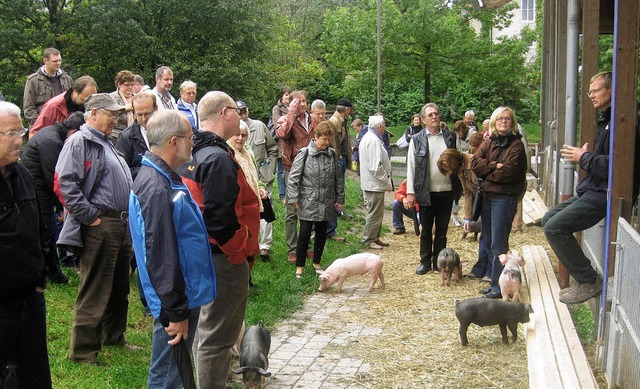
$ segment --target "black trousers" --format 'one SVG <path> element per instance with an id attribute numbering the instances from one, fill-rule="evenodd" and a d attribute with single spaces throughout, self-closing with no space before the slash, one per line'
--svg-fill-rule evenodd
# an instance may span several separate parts
<path id="1" fill-rule="evenodd" d="M 313 253 L 313 263 L 319 264 L 324 250 L 327 234 L 327 221 L 309 221 L 300 219 L 300 230 L 298 235 L 298 239 L 296 253 L 297 257 L 296 266 L 300 267 L 304 267 L 306 260 L 306 254 L 310 239 L 312 227 L 315 223 L 315 239 Z"/>
<path id="2" fill-rule="evenodd" d="M 430 194 L 431 198 L 431 206 L 425 206 L 420 203 L 420 222 L 422 227 L 422 231 L 420 237 L 420 262 L 429 268 L 437 269 L 437 257 L 440 251 L 446 247 L 448 226 L 452 208 L 453 200 L 453 191 L 447 191 L 445 192 L 433 192 Z M 435 232 L 432 236 L 432 230 L 435 223 Z"/>

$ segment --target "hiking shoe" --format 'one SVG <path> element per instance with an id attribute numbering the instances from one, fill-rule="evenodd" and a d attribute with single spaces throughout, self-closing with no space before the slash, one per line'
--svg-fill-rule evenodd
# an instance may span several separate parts
<path id="1" fill-rule="evenodd" d="M 383 247 L 374 242 L 370 242 L 369 244 L 364 247 L 366 248 L 376 250 L 382 250 L 383 248 Z"/>
<path id="2" fill-rule="evenodd" d="M 345 242 L 346 240 L 346 238 L 336 235 L 331 235 L 333 236 L 329 237 L 330 240 L 340 242 Z"/>
<path id="3" fill-rule="evenodd" d="M 559 301 L 566 304 L 577 304 L 585 302 L 601 294 L 602 290 L 602 280 L 599 276 L 595 283 L 582 283 L 576 282 L 570 287 L 563 290 L 563 293 L 559 294 Z"/>
<path id="4" fill-rule="evenodd" d="M 394 235 L 399 235 L 404 234 L 406 233 L 406 229 L 404 228 L 395 228 L 393 232 Z"/>

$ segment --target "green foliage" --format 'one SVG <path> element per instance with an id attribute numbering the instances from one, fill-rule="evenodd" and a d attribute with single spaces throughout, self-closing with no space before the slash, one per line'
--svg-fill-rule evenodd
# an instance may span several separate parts
<path id="1" fill-rule="evenodd" d="M 595 329 L 596 329 L 594 317 L 588 305 L 586 304 L 578 304 L 576 305 L 570 305 L 569 310 L 575 324 L 578 335 L 583 345 L 593 343 L 595 336 Z"/>

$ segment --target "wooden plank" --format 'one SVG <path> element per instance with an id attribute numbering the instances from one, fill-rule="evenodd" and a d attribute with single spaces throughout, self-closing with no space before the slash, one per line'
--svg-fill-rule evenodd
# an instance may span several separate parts
<path id="1" fill-rule="evenodd" d="M 523 222 L 527 225 L 535 224 L 541 221 L 544 215 L 548 209 L 539 194 L 534 190 L 530 191 L 527 191 L 523 199 Z"/>
<path id="2" fill-rule="evenodd" d="M 529 361 L 530 387 L 587 388 L 597 388 L 596 382 L 579 340 L 571 317 L 566 305 L 559 302 L 557 298 L 560 289 L 553 268 L 544 248 L 540 246 L 523 246 L 522 251 L 526 262 L 525 269 L 525 283 L 532 306 L 535 312 L 536 319 L 524 327 L 527 340 L 527 350 Z M 534 366 L 550 362 L 555 363 L 555 370 L 549 366 Z"/>
<path id="3" fill-rule="evenodd" d="M 528 246 L 522 246 L 523 256 L 526 260 L 525 269 L 525 277 L 531 303 L 534 313 L 530 315 L 531 321 L 524 326 L 528 359 L 528 365 L 530 385 L 531 388 L 540 388 L 544 387 L 557 388 L 561 387 L 562 383 L 558 369 L 561 366 L 556 359 L 554 353 L 550 352 L 552 349 L 549 331 L 548 330 L 547 317 L 540 293 L 534 292 L 540 290 L 540 284 L 535 261 L 531 259 L 531 251 Z"/>

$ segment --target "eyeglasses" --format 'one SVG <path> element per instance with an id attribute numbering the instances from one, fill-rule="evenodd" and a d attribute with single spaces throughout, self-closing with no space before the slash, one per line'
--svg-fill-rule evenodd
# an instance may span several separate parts
<path id="1" fill-rule="evenodd" d="M 189 139 L 193 142 L 195 142 L 196 137 L 195 135 L 187 136 L 179 135 L 175 135 L 176 137 L 181 138 Z"/>
<path id="2" fill-rule="evenodd" d="M 133 87 L 134 84 L 130 82 L 126 82 L 121 84 L 123 87 L 127 87 L 128 88 Z"/>
<path id="3" fill-rule="evenodd" d="M 0 131 L 0 134 L 2 134 L 9 138 L 23 137 L 28 131 L 26 128 L 22 128 L 21 130 L 16 130 L 8 131 L 4 132 Z"/>
<path id="4" fill-rule="evenodd" d="M 438 112 L 434 112 L 427 114 L 424 116 L 431 118 L 439 117 L 440 115 L 440 113 Z"/>
<path id="5" fill-rule="evenodd" d="M 111 120 L 117 120 L 119 116 L 119 113 L 117 113 L 115 114 L 107 110 L 102 109 L 98 111 L 108 116 Z"/>
<path id="6" fill-rule="evenodd" d="M 242 109 L 235 107 L 233 107 L 226 106 L 223 108 L 231 109 L 235 110 L 238 114 L 239 116 L 240 114 L 240 110 Z"/>
<path id="7" fill-rule="evenodd" d="M 501 117 L 496 119 L 496 122 L 511 122 L 512 120 L 512 118 L 510 117 Z"/>
<path id="8" fill-rule="evenodd" d="M 601 90 L 605 88 L 604 85 L 603 87 L 591 90 L 589 90 L 587 94 L 588 94 L 589 98 L 590 97 Z"/>

